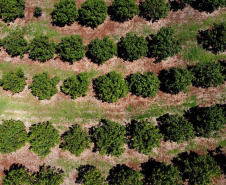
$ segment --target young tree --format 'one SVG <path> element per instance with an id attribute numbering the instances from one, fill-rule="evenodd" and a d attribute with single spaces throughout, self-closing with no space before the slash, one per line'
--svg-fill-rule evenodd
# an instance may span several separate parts
<path id="1" fill-rule="evenodd" d="M 87 56 L 95 63 L 99 64 L 103 64 L 104 63 L 115 55 L 117 55 L 117 46 L 114 42 L 113 40 L 109 39 L 109 37 L 103 37 L 103 39 L 101 39 L 97 38 L 92 40 L 88 46 Z"/>
<path id="2" fill-rule="evenodd" d="M 66 132 L 61 136 L 62 138 L 62 142 L 60 146 L 61 149 L 65 151 L 67 150 L 69 151 L 77 157 L 81 155 L 81 154 L 85 149 L 89 149 L 90 147 L 91 140 L 88 134 L 82 130 L 81 126 L 77 125 L 72 125 L 74 126 L 70 127 L 70 130 Z"/>
<path id="3" fill-rule="evenodd" d="M 104 155 L 109 154 L 112 156 L 116 156 L 118 157 L 124 153 L 125 149 L 121 147 L 125 146 L 124 145 L 124 142 L 126 130 L 124 126 L 120 125 L 119 123 L 108 120 L 101 120 L 99 127 L 95 129 L 93 136 L 95 144 L 96 149 L 98 149 L 100 153 L 100 155 Z"/>
<path id="4" fill-rule="evenodd" d="M 123 22 L 133 18 L 135 15 L 139 14 L 139 8 L 137 4 L 136 6 L 135 0 L 114 0 L 110 9 L 110 12 L 112 19 L 121 22 Z"/>
<path id="5" fill-rule="evenodd" d="M 94 29 L 96 27 L 100 24 L 104 22 L 104 21 L 107 17 L 107 12 L 108 10 L 106 2 L 103 0 L 86 0 L 85 2 L 81 4 L 81 8 L 78 10 L 79 14 L 79 22 L 83 25 L 89 26 Z"/>
<path id="6" fill-rule="evenodd" d="M 193 123 L 188 122 L 184 117 L 177 114 L 173 115 L 165 114 L 157 119 L 160 129 L 160 131 L 164 136 L 165 139 L 179 143 L 193 139 L 195 136 L 194 128 L 192 124 Z"/>
<path id="7" fill-rule="evenodd" d="M 26 84 L 26 77 L 24 75 L 23 71 L 20 69 L 15 72 L 10 71 L 4 75 L 3 74 L 3 78 L 4 79 L 0 80 L 0 87 L 1 85 L 4 90 L 11 90 L 12 92 L 12 94 L 18 93 L 23 91 Z"/>
<path id="8" fill-rule="evenodd" d="M 0 17 L 3 17 L 3 20 L 8 23 L 9 22 L 13 21 L 17 18 L 19 17 L 20 18 L 24 17 L 25 1 L 23 0 L 0 0 Z"/>
<path id="9" fill-rule="evenodd" d="M 90 82 L 89 79 L 87 72 L 84 72 L 77 75 L 78 76 L 73 76 L 66 79 L 64 81 L 63 85 L 61 86 L 61 90 L 66 94 L 68 94 L 72 96 L 72 99 L 75 99 L 79 97 L 80 96 L 85 96 L 87 92 L 89 89 Z"/>
<path id="10" fill-rule="evenodd" d="M 20 121 L 10 120 L 3 120 L 3 122 L 0 126 L 0 152 L 5 154 L 9 153 L 14 152 L 24 146 L 27 140 L 27 132 L 26 132 L 24 123 Z"/>
<path id="11" fill-rule="evenodd" d="M 36 74 L 33 78 L 33 83 L 28 87 L 31 89 L 31 93 L 35 96 L 38 96 L 39 100 L 50 99 L 51 99 L 52 96 L 56 94 L 58 90 L 57 91 L 56 85 L 57 85 L 59 81 L 59 77 L 56 77 L 56 76 L 51 79 L 49 78 L 49 74 L 46 72 L 38 74 Z"/>
<path id="12" fill-rule="evenodd" d="M 51 15 L 52 15 L 53 22 L 58 25 L 63 26 L 66 24 L 71 24 L 76 21 L 76 20 L 78 17 L 78 11 L 76 5 L 76 1 L 74 0 L 60 0 L 58 3 L 54 4 L 54 9 Z"/>
<path id="13" fill-rule="evenodd" d="M 134 184 L 139 185 L 143 185 L 143 184 L 142 180 L 143 176 L 139 171 L 136 171 L 131 168 L 130 168 L 125 165 L 123 165 L 117 164 L 116 166 L 111 169 L 110 170 L 109 175 L 107 179 L 109 183 L 109 185 L 129 185 Z"/>
<path id="14" fill-rule="evenodd" d="M 128 79 L 129 89 L 132 93 L 138 96 L 140 95 L 144 97 L 152 97 L 156 96 L 158 89 L 159 91 L 159 86 L 160 82 L 157 76 L 152 72 L 147 72 L 143 74 L 142 74 L 139 72 L 135 74 L 130 76 Z"/>
<path id="15" fill-rule="evenodd" d="M 29 47 L 29 57 L 33 60 L 38 60 L 42 62 L 46 62 L 44 61 L 49 60 L 54 57 L 56 45 L 53 41 L 50 42 L 48 37 L 46 36 L 36 36 L 36 37 L 32 39 L 30 44 Z"/>
<path id="16" fill-rule="evenodd" d="M 189 88 L 192 83 L 192 81 L 194 78 L 193 74 L 188 70 L 183 68 L 176 67 L 172 67 L 168 69 L 170 70 L 162 70 L 159 75 L 159 78 L 161 82 L 161 89 L 166 92 L 169 93 L 173 94 L 177 94 L 181 91 L 185 93 L 189 92 Z"/>
<path id="17" fill-rule="evenodd" d="M 146 40 L 143 36 L 137 36 L 137 35 L 130 32 L 126 34 L 126 37 L 123 37 L 121 38 L 119 43 L 118 44 L 118 53 L 119 57 L 124 58 L 122 59 L 127 60 L 131 61 L 139 59 L 143 56 L 147 56 L 148 48 L 148 44 Z"/>
<path id="18" fill-rule="evenodd" d="M 93 83 L 94 85 L 94 89 L 97 95 L 100 99 L 109 103 L 117 102 L 119 98 L 126 97 L 126 96 L 128 93 L 128 85 L 126 81 L 123 78 L 122 74 L 119 74 L 114 71 L 113 71 L 109 73 L 101 76 L 95 79 L 94 79 Z"/>
<path id="19" fill-rule="evenodd" d="M 147 121 L 143 120 L 139 121 L 135 120 L 132 120 L 131 124 L 129 125 L 127 130 L 130 141 L 129 140 L 129 145 L 132 149 L 133 148 L 141 153 L 147 154 L 147 155 L 151 152 L 154 147 L 160 147 L 160 139 L 162 139 L 163 135 L 159 133 L 159 129 L 157 127 L 153 126 L 153 124 Z"/>
<path id="20" fill-rule="evenodd" d="M 20 58 L 23 58 L 24 54 L 27 52 L 28 48 L 28 44 L 26 39 L 24 39 L 24 37 L 21 31 L 19 30 L 18 30 L 10 32 L 2 41 L 2 44 L 4 48 L 5 48 L 7 53 L 13 57 L 16 56 L 20 55 Z"/>
<path id="21" fill-rule="evenodd" d="M 50 149 L 56 146 L 54 145 L 59 143 L 60 136 L 59 138 L 59 131 L 55 129 L 53 125 L 49 122 L 47 122 L 49 121 L 37 124 L 31 126 L 30 129 L 28 140 L 30 143 L 30 148 L 33 152 L 37 154 L 42 158 L 46 157 L 51 151 Z"/>
<path id="22" fill-rule="evenodd" d="M 218 24 L 214 24 L 213 28 L 212 29 L 208 29 L 203 31 L 204 30 L 199 31 L 199 33 L 197 37 L 198 43 L 199 44 L 201 44 L 205 50 L 206 49 L 212 51 L 216 54 L 220 52 L 222 52 L 226 51 L 226 22 L 225 22 Z"/>
<path id="23" fill-rule="evenodd" d="M 154 19 L 152 20 L 157 20 L 161 18 L 165 18 L 170 10 L 170 4 L 165 2 L 167 1 L 165 0 L 145 0 L 145 1 L 140 3 L 140 7 L 139 7 L 141 15 L 148 20 Z"/>
<path id="24" fill-rule="evenodd" d="M 172 28 L 170 28 L 162 27 L 157 33 L 156 35 L 151 35 L 150 34 L 151 38 L 149 45 L 149 51 L 151 56 L 157 58 L 155 59 L 161 60 L 165 59 L 170 56 L 172 56 L 176 54 L 181 51 L 182 48 L 181 43 L 176 37 Z"/>
<path id="25" fill-rule="evenodd" d="M 38 18 L 39 17 L 42 15 L 42 8 L 37 6 L 36 6 L 33 13 L 34 17 Z"/>

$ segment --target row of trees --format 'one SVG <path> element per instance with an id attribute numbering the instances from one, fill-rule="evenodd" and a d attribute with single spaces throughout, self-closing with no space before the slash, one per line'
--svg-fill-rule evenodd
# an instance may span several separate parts
<path id="1" fill-rule="evenodd" d="M 196 136 L 209 138 L 216 135 L 224 126 L 226 122 L 226 111 L 225 106 L 214 105 L 210 107 L 195 107 L 190 109 L 182 116 L 177 114 L 173 115 L 166 114 L 157 118 L 158 126 L 155 126 L 150 122 L 146 120 L 133 120 L 125 126 L 119 124 L 119 123 L 104 119 L 100 121 L 99 125 L 96 127 L 89 128 L 89 134 L 82 129 L 80 125 L 74 125 L 70 127 L 68 131 L 59 136 L 59 131 L 55 129 L 53 125 L 49 122 L 40 123 L 31 126 L 28 135 L 25 130 L 25 126 L 21 121 L 7 120 L 3 120 L 3 122 L 0 126 L 0 153 L 10 153 L 15 151 L 24 146 L 27 141 L 30 143 L 30 149 L 41 157 L 46 157 L 51 152 L 51 148 L 56 146 L 54 144 L 60 144 L 60 148 L 65 151 L 69 151 L 76 156 L 80 156 L 83 151 L 91 148 L 91 142 L 94 142 L 93 152 L 99 151 L 100 156 L 101 155 L 121 156 L 125 150 L 123 145 L 128 144 L 129 148 L 134 149 L 141 153 L 148 155 L 154 147 L 160 147 L 160 143 L 161 139 L 168 140 L 179 143 L 193 139 Z"/>

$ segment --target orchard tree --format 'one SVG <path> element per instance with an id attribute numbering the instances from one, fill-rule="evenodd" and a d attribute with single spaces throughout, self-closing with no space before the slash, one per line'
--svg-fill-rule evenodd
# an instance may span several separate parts
<path id="1" fill-rule="evenodd" d="M 55 129 L 53 125 L 48 121 L 46 122 L 45 122 L 37 124 L 31 126 L 30 129 L 28 140 L 30 143 L 30 148 L 33 152 L 37 154 L 42 158 L 46 157 L 51 151 L 50 149 L 56 146 L 54 145 L 59 143 L 60 136 L 59 138 L 59 131 Z"/>
<path id="2" fill-rule="evenodd" d="M 33 13 L 34 17 L 38 18 L 39 17 L 42 15 L 42 8 L 37 6 L 36 6 Z"/>
<path id="3" fill-rule="evenodd" d="M 165 139 L 179 143 L 181 143 L 185 141 L 188 141 L 194 138 L 195 136 L 194 128 L 192 124 L 184 118 L 184 117 L 177 114 L 173 115 L 165 114 L 157 119 L 160 129 L 160 131 L 164 136 Z"/>
<path id="4" fill-rule="evenodd" d="M 78 16 L 78 11 L 76 5 L 76 1 L 74 0 L 60 0 L 58 3 L 54 4 L 54 9 L 51 15 L 52 15 L 53 22 L 57 25 L 64 26 L 66 24 L 71 24 L 77 20 Z"/>
<path id="5" fill-rule="evenodd" d="M 36 37 L 32 39 L 30 44 L 29 45 L 29 57 L 33 60 L 38 60 L 42 62 L 44 62 L 51 59 L 54 56 L 55 52 L 56 45 L 54 41 L 52 41 L 50 42 L 48 37 L 46 36 L 36 36 Z"/>
<path id="6" fill-rule="evenodd" d="M 174 34 L 174 30 L 171 28 L 162 27 L 155 35 L 150 35 L 151 37 L 151 39 L 149 43 L 149 48 L 150 56 L 154 57 L 159 60 L 161 60 L 165 59 L 170 56 L 172 56 L 176 54 L 181 51 L 182 48 L 180 40 L 178 40 Z"/>
<path id="7" fill-rule="evenodd" d="M 118 157 L 122 155 L 126 149 L 122 148 L 124 146 L 126 130 L 124 126 L 120 125 L 119 123 L 108 120 L 101 120 L 99 127 L 95 130 L 93 135 L 95 146 L 95 148 L 99 151 L 100 155 L 104 155 L 109 154 L 112 156 L 116 156 Z"/>
<path id="8" fill-rule="evenodd" d="M 97 38 L 92 40 L 88 46 L 87 56 L 92 59 L 91 60 L 91 61 L 98 64 L 102 64 L 104 63 L 115 55 L 117 55 L 117 46 L 114 42 L 113 40 L 109 39 L 109 37 L 103 37 L 103 39 L 101 39 Z"/>
<path id="9" fill-rule="evenodd" d="M 139 72 L 135 74 L 128 77 L 129 90 L 134 94 L 138 96 L 140 95 L 144 97 L 152 97 L 156 96 L 157 93 L 159 89 L 159 86 L 160 82 L 157 76 L 152 72 L 147 72 L 143 74 L 142 74 Z"/>
<path id="10" fill-rule="evenodd" d="M 85 48 L 82 37 L 79 35 L 72 35 L 68 37 L 65 37 L 61 38 L 61 42 L 59 44 L 57 48 L 57 51 L 61 57 L 62 60 L 67 61 L 71 63 L 72 63 L 81 59 L 85 56 Z"/>
<path id="11" fill-rule="evenodd" d="M 77 75 L 78 76 L 73 76 L 68 78 L 64 80 L 62 87 L 61 85 L 61 90 L 66 94 L 67 94 L 71 95 L 72 99 L 75 99 L 81 96 L 85 96 L 86 94 L 89 89 L 90 82 L 89 80 L 88 73 L 86 72 L 84 72 Z"/>
<path id="12" fill-rule="evenodd" d="M 67 150 L 69 151 L 77 157 L 81 155 L 81 154 L 85 149 L 89 149 L 90 147 L 91 140 L 89 136 L 89 134 L 82 130 L 81 126 L 80 126 L 76 124 L 71 127 L 70 127 L 69 131 L 65 132 L 61 137 L 62 137 L 62 143 L 60 144 L 60 148 L 65 151 Z"/>
<path id="13" fill-rule="evenodd" d="M 143 175 L 138 171 L 132 169 L 123 164 L 124 165 L 117 164 L 116 166 L 111 169 L 110 168 L 109 176 L 107 178 L 109 185 L 129 185 L 134 184 L 139 185 L 143 185 L 142 178 L 143 180 Z"/>
<path id="14" fill-rule="evenodd" d="M 21 18 L 24 17 L 25 1 L 26 0 L 0 0 L 0 17 L 3 17 L 3 20 L 8 23 L 9 22 L 13 21 L 17 18 Z"/>
<path id="15" fill-rule="evenodd" d="M 26 132 L 24 123 L 20 121 L 10 120 L 3 120 L 3 122 L 0 126 L 0 152 L 4 154 L 14 152 L 24 146 L 27 140 L 27 132 Z"/>
<path id="16" fill-rule="evenodd" d="M 140 3 L 140 7 L 139 7 L 141 15 L 148 20 L 157 20 L 161 18 L 165 18 L 170 10 L 170 4 L 165 1 L 167 0 L 145 0 L 145 1 Z"/>
<path id="17" fill-rule="evenodd" d="M 139 14 L 139 8 L 136 4 L 135 0 L 115 0 L 112 2 L 112 6 L 110 8 L 110 12 L 112 19 L 121 22 L 123 22 L 133 18 L 134 16 Z"/>
<path id="18" fill-rule="evenodd" d="M 79 22 L 83 25 L 89 26 L 94 29 L 96 27 L 100 24 L 104 22 L 104 21 L 107 17 L 107 13 L 108 9 L 106 2 L 103 0 L 86 0 L 85 2 L 81 4 L 81 8 L 78 10 L 79 14 Z"/>
<path id="19" fill-rule="evenodd" d="M 126 96 L 128 93 L 128 85 L 126 81 L 123 78 L 122 74 L 119 74 L 114 71 L 113 71 L 109 73 L 101 76 L 95 79 L 94 80 L 93 82 L 95 91 L 97 95 L 100 99 L 109 103 L 117 102 L 119 98 L 126 97 Z"/>
<path id="20" fill-rule="evenodd" d="M 20 58 L 23 58 L 24 54 L 26 53 L 28 49 L 28 45 L 27 41 L 24 37 L 21 31 L 19 30 L 18 30 L 10 32 L 2 41 L 2 44 L 4 48 L 5 48 L 7 53 L 13 57 L 18 56 L 20 56 Z"/>
<path id="21" fill-rule="evenodd" d="M 131 61 L 139 59 L 143 56 L 147 56 L 148 50 L 148 44 L 146 40 L 143 36 L 137 36 L 137 35 L 130 32 L 126 34 L 126 36 L 121 38 L 119 43 L 118 44 L 118 53 L 119 57 L 125 59 L 123 60 L 127 60 Z"/>
<path id="22" fill-rule="evenodd" d="M 203 30 L 199 31 L 199 33 L 197 37 L 198 43 L 202 45 L 204 49 L 206 49 L 212 51 L 216 54 L 220 52 L 222 52 L 226 51 L 226 22 L 225 22 L 218 24 L 214 24 L 213 28 L 205 30 Z"/>
<path id="23" fill-rule="evenodd" d="M 216 87 L 224 83 L 225 79 L 225 77 L 223 73 L 223 69 L 224 70 L 222 66 L 219 62 L 215 62 L 211 61 L 210 62 L 204 63 L 198 63 L 196 66 L 192 67 L 191 71 L 193 74 L 195 78 L 193 80 L 193 85 L 197 87 L 202 87 L 206 88 L 211 87 L 211 86 Z"/>
<path id="24" fill-rule="evenodd" d="M 11 90 L 12 92 L 12 94 L 18 93 L 23 91 L 26 84 L 26 77 L 24 76 L 24 72 L 20 69 L 15 72 L 10 71 L 4 75 L 3 74 L 3 79 L 1 80 L 0 78 L 0 87 L 1 85 L 4 90 Z"/>
<path id="25" fill-rule="evenodd" d="M 130 148 L 133 148 L 141 153 L 147 154 L 147 155 L 151 152 L 154 147 L 160 147 L 160 139 L 162 139 L 163 135 L 159 133 L 159 129 L 157 127 L 153 126 L 153 124 L 145 120 L 138 121 L 136 120 L 132 120 L 131 124 L 128 127 L 127 131 L 127 135 L 128 135 L 130 140 L 129 143 Z"/>
<path id="26" fill-rule="evenodd" d="M 162 70 L 159 75 L 159 78 L 161 82 L 161 86 L 162 90 L 168 93 L 175 94 L 177 94 L 182 91 L 182 92 L 187 93 L 189 90 L 189 88 L 192 83 L 192 81 L 194 78 L 193 74 L 187 69 L 176 67 L 172 67 L 168 69 L 170 70 Z"/>
<path id="27" fill-rule="evenodd" d="M 31 93 L 35 96 L 38 96 L 39 100 L 49 99 L 58 92 L 58 91 L 56 87 L 59 81 L 59 77 L 56 76 L 51 79 L 49 78 L 49 74 L 45 72 L 44 73 L 36 74 L 33 78 L 33 83 L 28 87 L 31 89 Z"/>

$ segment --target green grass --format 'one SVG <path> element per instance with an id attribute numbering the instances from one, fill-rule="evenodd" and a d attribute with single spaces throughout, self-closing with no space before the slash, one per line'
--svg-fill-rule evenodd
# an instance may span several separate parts
<path id="1" fill-rule="evenodd" d="M 168 151 L 168 155 L 178 155 L 176 154 L 180 153 L 180 149 L 176 148 L 177 149 L 169 150 Z"/>
<path id="2" fill-rule="evenodd" d="M 226 139 L 222 140 L 220 140 L 217 145 L 219 146 L 226 147 Z"/>

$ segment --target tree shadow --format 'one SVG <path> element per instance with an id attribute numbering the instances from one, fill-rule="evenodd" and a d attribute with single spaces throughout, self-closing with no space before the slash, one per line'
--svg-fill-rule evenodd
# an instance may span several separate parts
<path id="1" fill-rule="evenodd" d="M 170 4 L 171 10 L 175 12 L 179 10 L 183 10 L 185 8 L 186 4 L 181 2 L 177 0 L 172 0 L 174 1 L 170 0 L 169 2 Z"/>
<path id="2" fill-rule="evenodd" d="M 165 84 L 165 81 L 169 78 L 167 77 L 168 71 L 164 69 L 160 71 L 158 75 L 158 77 L 160 81 L 160 86 L 159 90 L 165 93 L 170 93 L 170 92 L 167 88 Z"/>

